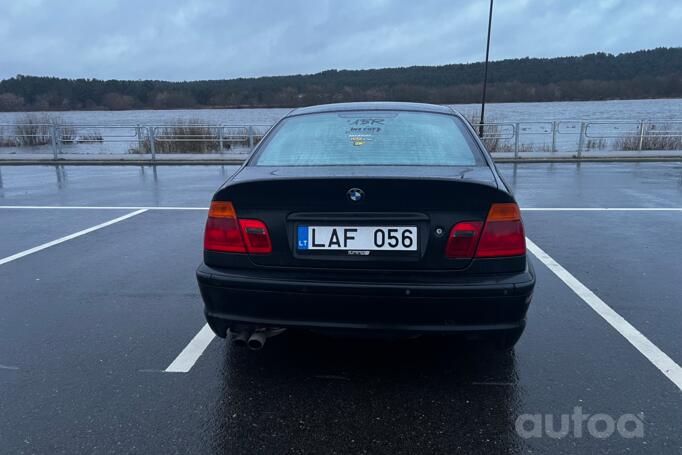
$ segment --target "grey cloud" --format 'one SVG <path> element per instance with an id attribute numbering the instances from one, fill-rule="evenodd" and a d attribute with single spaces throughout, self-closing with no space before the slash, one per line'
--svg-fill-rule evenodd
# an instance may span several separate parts
<path id="1" fill-rule="evenodd" d="M 483 57 L 488 0 L 464 1 L 442 0 L 354 0 L 222 1 L 200 0 L 98 0 L 45 1 L 33 0 L 3 0 L 0 6 L 0 78 L 21 74 L 130 79 L 156 79 L 183 80 L 307 73 L 333 68 L 345 69 L 438 64 L 478 61 Z M 493 59 L 529 56 L 548 57 L 602 51 L 615 53 L 662 46 L 681 46 L 679 26 L 682 20 L 682 4 L 677 0 L 643 2 L 632 0 L 571 1 L 498 0 L 495 6 L 491 55 Z"/>

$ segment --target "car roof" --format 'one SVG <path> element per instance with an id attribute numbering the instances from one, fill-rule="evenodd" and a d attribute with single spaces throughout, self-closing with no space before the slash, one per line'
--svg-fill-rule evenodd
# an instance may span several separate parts
<path id="1" fill-rule="evenodd" d="M 318 113 L 347 111 L 382 110 L 415 111 L 450 114 L 459 115 L 456 111 L 447 106 L 423 103 L 399 102 L 351 102 L 347 103 L 338 103 L 318 105 L 294 109 L 286 115 L 291 116 Z"/>

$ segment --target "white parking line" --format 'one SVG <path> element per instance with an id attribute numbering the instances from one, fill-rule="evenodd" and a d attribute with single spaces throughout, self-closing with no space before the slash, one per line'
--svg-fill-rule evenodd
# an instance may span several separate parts
<path id="1" fill-rule="evenodd" d="M 142 206 L 0 206 L 0 209 L 30 209 L 39 210 L 48 209 L 46 210 L 54 209 L 61 210 L 59 209 L 68 210 L 198 210 L 207 211 L 209 207 L 187 207 L 165 206 L 150 206 L 146 207 Z"/>
<path id="2" fill-rule="evenodd" d="M 560 279 L 608 323 L 615 329 L 657 368 L 682 391 L 682 368 L 626 320 L 616 312 L 595 294 L 533 242 L 526 237 L 528 250 L 542 262 Z"/>
<path id="3" fill-rule="evenodd" d="M 171 364 L 163 372 L 174 373 L 188 373 L 211 342 L 215 337 L 215 335 L 207 323 L 202 328 Z"/>
<path id="4" fill-rule="evenodd" d="M 0 209 L 26 209 L 41 210 L 45 209 L 68 210 L 179 210 L 202 211 L 207 211 L 209 207 L 183 206 L 18 206 L 0 206 Z M 649 212 L 653 211 L 668 212 L 682 212 L 682 207 L 522 207 L 521 211 L 556 211 L 560 212 L 564 211 L 573 212 L 588 211 L 586 212 L 599 211 Z"/>
<path id="5" fill-rule="evenodd" d="M 590 208 L 586 207 L 582 208 L 563 208 L 561 207 L 553 208 L 531 207 L 521 208 L 524 211 L 627 211 L 625 212 L 632 211 L 636 212 L 639 211 L 645 212 L 654 211 L 660 211 L 664 212 L 671 211 L 682 211 L 682 208 L 672 207 L 633 207 L 629 208 L 621 207 L 610 207 Z"/>
<path id="6" fill-rule="evenodd" d="M 60 238 L 12 255 L 4 258 L 0 259 L 0 266 L 15 260 L 43 250 L 50 247 L 67 241 L 89 233 L 103 228 L 127 219 L 142 213 L 146 212 L 146 209 L 140 209 L 122 216 L 100 224 Z"/>
<path id="7" fill-rule="evenodd" d="M 620 333 L 682 391 L 682 368 L 591 291 L 529 239 L 527 248 L 592 308 Z M 1 265 L 102 228 L 106 227 L 150 210 L 186 210 L 207 211 L 208 207 L 156 206 L 0 206 L 0 209 L 14 209 L 113 210 L 136 210 L 131 213 L 92 227 L 21 252 L 0 260 Z M 188 373 L 215 337 L 209 326 L 205 325 L 176 358 L 163 372 Z M 554 208 L 526 207 L 521 210 L 529 211 L 643 211 L 682 212 L 682 208 L 611 207 L 591 208 Z"/>

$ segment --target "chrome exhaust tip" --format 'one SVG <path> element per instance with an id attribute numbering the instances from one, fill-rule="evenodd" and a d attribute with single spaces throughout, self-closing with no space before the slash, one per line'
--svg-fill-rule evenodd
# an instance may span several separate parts
<path id="1" fill-rule="evenodd" d="M 250 334 L 251 333 L 245 330 L 243 330 L 233 334 L 231 339 L 232 339 L 233 344 L 238 347 L 247 347 Z"/>
<path id="2" fill-rule="evenodd" d="M 249 349 L 254 350 L 258 350 L 262 349 L 266 342 L 269 334 L 264 331 L 255 331 L 248 339 L 247 346 L 248 344 Z"/>

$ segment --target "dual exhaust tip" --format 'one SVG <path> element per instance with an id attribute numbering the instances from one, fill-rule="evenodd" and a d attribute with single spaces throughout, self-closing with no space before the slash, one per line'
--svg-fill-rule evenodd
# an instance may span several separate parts
<path id="1" fill-rule="evenodd" d="M 268 338 L 275 336 L 283 332 L 286 329 L 273 329 L 270 328 L 266 329 L 242 330 L 232 333 L 232 341 L 235 346 L 240 347 L 247 347 L 252 350 L 259 350 L 263 348 Z"/>

